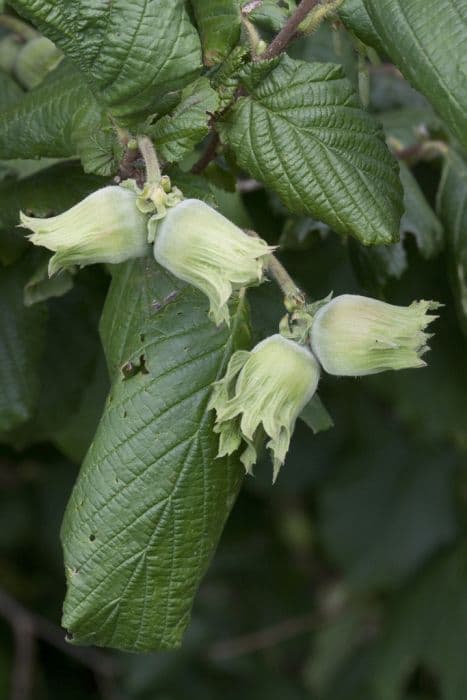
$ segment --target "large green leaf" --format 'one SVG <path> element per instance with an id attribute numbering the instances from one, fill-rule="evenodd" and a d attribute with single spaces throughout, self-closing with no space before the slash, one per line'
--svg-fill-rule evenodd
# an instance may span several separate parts
<path id="1" fill-rule="evenodd" d="M 435 2 L 426 2 L 426 0 L 364 0 L 365 5 L 386 52 L 411 83 L 429 99 L 452 131 L 463 144 L 467 146 L 467 83 L 466 79 L 467 67 L 464 50 L 467 33 L 467 0 L 439 0 Z"/>
<path id="2" fill-rule="evenodd" d="M 240 0 L 191 0 L 202 41 L 204 63 L 208 66 L 212 66 L 223 61 L 239 41 L 241 25 L 240 14 Z"/>
<path id="3" fill-rule="evenodd" d="M 208 124 L 212 113 L 216 112 L 219 106 L 219 98 L 216 91 L 212 89 L 207 78 L 201 77 L 182 91 L 182 97 L 180 102 L 173 112 L 160 118 L 153 127 L 147 130 L 148 134 L 153 137 L 159 155 L 165 160 L 172 162 L 179 161 L 199 143 L 209 132 Z"/>
<path id="4" fill-rule="evenodd" d="M 23 91 L 16 81 L 7 73 L 1 70 L 0 71 L 0 109 L 4 109 L 20 100 L 23 95 Z"/>
<path id="5" fill-rule="evenodd" d="M 79 406 L 62 427 L 54 432 L 51 436 L 53 442 L 68 458 L 77 463 L 81 463 L 92 441 L 101 416 L 109 389 L 109 384 L 106 365 L 102 351 L 100 347 L 93 374 L 88 383 L 84 384 Z"/>
<path id="6" fill-rule="evenodd" d="M 437 198 L 437 205 L 438 213 L 445 227 L 451 280 L 452 287 L 462 327 L 467 334 L 467 163 L 451 149 L 446 156 L 440 185 Z"/>
<path id="7" fill-rule="evenodd" d="M 446 700 L 460 700 L 464 697 L 467 684 L 467 667 L 465 661 L 465 650 L 467 643 L 467 546 L 463 540 L 456 547 L 435 559 L 430 565 L 401 595 L 389 612 L 389 624 L 381 646 L 377 666 L 373 669 L 374 695 L 379 700 L 399 700 L 403 687 L 413 671 L 420 666 L 430 669 L 439 680 L 440 692 L 437 696 Z"/>
<path id="8" fill-rule="evenodd" d="M 189 83 L 201 68 L 201 53 L 198 35 L 187 15 L 184 0 L 123 0 L 83 3 L 66 0 L 12 0 L 11 4 L 18 12 L 32 21 L 47 36 L 56 43 L 80 70 L 98 99 L 108 106 L 115 117 L 126 119 L 150 111 L 163 94 Z"/>
<path id="9" fill-rule="evenodd" d="M 298 213 L 307 213 L 330 224 L 336 231 L 345 234 L 351 233 L 365 244 L 388 243 L 397 240 L 402 209 L 402 190 L 398 176 L 398 166 L 385 145 L 381 129 L 369 114 L 364 112 L 350 83 L 346 80 L 340 67 L 332 64 L 311 64 L 284 57 L 280 59 L 248 66 L 242 71 L 242 82 L 249 95 L 239 99 L 220 126 L 220 132 L 224 141 L 233 148 L 239 164 L 277 193 L 291 210 Z"/>
<path id="10" fill-rule="evenodd" d="M 140 260 L 120 266 L 114 277 L 101 324 L 112 386 L 99 428 L 86 458 L 65 515 L 62 534 L 68 583 L 63 622 L 77 643 L 86 642 L 131 650 L 177 647 L 188 622 L 195 592 L 210 560 L 239 487 L 242 473 L 237 459 L 216 459 L 217 439 L 213 432 L 213 414 L 206 411 L 211 383 L 222 374 L 232 351 L 249 340 L 246 311 L 242 301 L 235 312 L 230 333 L 226 327 L 217 328 L 208 320 L 205 296 L 172 278 L 152 261 Z M 130 368 L 124 375 L 122 367 Z"/>
<path id="11" fill-rule="evenodd" d="M 0 180 L 7 178 L 5 177 L 23 178 L 27 177 L 57 163 L 60 159 L 55 158 L 23 159 L 20 158 L 16 159 L 8 159 L 0 161 Z"/>
<path id="12" fill-rule="evenodd" d="M 64 62 L 48 76 L 40 86 L 0 113 L 0 159 L 17 158 L 64 157 L 79 155 L 87 172 L 94 172 L 107 175 L 115 171 L 115 139 L 112 125 L 78 72 L 68 62 Z"/>
<path id="13" fill-rule="evenodd" d="M 0 265 L 0 387 L 0 432 L 6 432 L 25 422 L 32 415 L 39 392 L 39 367 L 42 354 L 46 313 L 45 305 L 39 304 L 31 308 L 26 308 L 23 303 L 23 288 L 32 271 L 30 260 L 24 259 L 15 265 L 5 268 Z"/>
<path id="14" fill-rule="evenodd" d="M 95 372 L 102 353 L 98 330 L 98 323 L 107 287 L 107 278 L 102 273 L 99 267 L 90 267 L 75 276 L 73 289 L 61 298 L 50 298 L 47 302 L 48 314 L 44 347 L 43 360 L 37 370 L 37 381 L 40 386 L 39 394 L 31 420 L 5 436 L 6 441 L 19 450 L 36 442 L 52 441 L 61 444 L 60 436 L 80 409 L 86 392 Z M 35 304 L 29 308 L 33 310 L 41 305 Z M 89 412 L 93 414 L 95 409 L 89 405 Z"/>
<path id="15" fill-rule="evenodd" d="M 366 44 L 379 49 L 381 48 L 379 37 L 364 5 L 364 0 L 344 0 L 338 11 L 340 18 L 347 27 L 354 32 L 354 34 Z"/>

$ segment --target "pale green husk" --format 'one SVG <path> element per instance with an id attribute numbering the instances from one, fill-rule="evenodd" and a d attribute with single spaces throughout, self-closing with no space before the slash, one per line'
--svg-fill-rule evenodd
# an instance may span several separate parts
<path id="1" fill-rule="evenodd" d="M 258 344 L 252 352 L 238 351 L 231 358 L 224 378 L 214 384 L 209 407 L 216 410 L 216 422 L 214 430 L 220 435 L 218 456 L 231 454 L 245 442 L 246 448 L 240 458 L 249 474 L 257 458 L 257 450 L 265 435 L 270 436 L 267 446 L 271 451 L 273 459 L 273 480 L 275 481 L 286 455 L 297 417 L 316 391 L 319 379 L 319 365 L 309 349 L 277 334 L 270 337 Z"/>
<path id="2" fill-rule="evenodd" d="M 394 306 L 374 299 L 356 295 L 343 295 L 337 297 L 319 309 L 313 321 L 311 331 L 311 349 L 327 373 L 340 376 L 362 376 L 381 372 L 387 370 L 422 367 L 426 365 L 422 357 L 429 349 L 427 343 L 431 335 L 425 332 L 425 328 L 438 316 L 427 313 L 441 306 L 436 301 L 416 301 L 407 307 Z"/>
<path id="3" fill-rule="evenodd" d="M 210 302 L 210 316 L 217 325 L 223 322 L 229 323 L 230 319 L 227 303 L 233 291 L 242 287 L 258 284 L 263 280 L 264 261 L 273 249 L 262 239 L 249 236 L 222 215 L 200 200 L 187 199 L 167 211 L 165 218 L 158 223 L 154 246 L 154 256 L 158 262 L 179 278 L 190 283 L 206 294 Z"/>
<path id="4" fill-rule="evenodd" d="M 14 68 L 16 76 L 22 84 L 29 89 L 31 89 L 39 85 L 51 70 L 53 70 L 64 58 L 63 54 L 48 38 L 40 36 L 27 42 L 18 54 Z"/>
<path id="5" fill-rule="evenodd" d="M 136 195 L 129 190 L 118 186 L 108 186 L 93 193 L 70 209 L 59 215 L 45 219 L 30 217 L 20 212 L 21 226 L 34 232 L 28 239 L 35 245 L 44 247 L 56 253 L 49 261 L 49 275 L 74 265 L 83 266 L 96 263 L 119 263 L 131 258 L 144 256 L 148 253 L 147 234 L 147 218 L 136 206 Z"/>

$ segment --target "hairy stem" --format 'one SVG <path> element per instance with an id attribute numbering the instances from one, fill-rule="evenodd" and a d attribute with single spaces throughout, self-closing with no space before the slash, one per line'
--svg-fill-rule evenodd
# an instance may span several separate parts
<path id="1" fill-rule="evenodd" d="M 217 149 L 220 143 L 220 140 L 217 132 L 213 131 L 210 138 L 209 142 L 205 151 L 200 157 L 196 163 L 192 166 L 191 171 L 194 174 L 201 174 L 205 169 L 210 162 L 215 158 Z"/>
<path id="2" fill-rule="evenodd" d="M 305 304 L 306 299 L 304 294 L 296 284 L 285 268 L 275 255 L 271 254 L 265 258 L 265 269 L 266 275 L 277 283 L 284 295 L 285 299 L 285 306 L 289 311 Z M 245 233 L 250 236 L 255 237 L 260 237 L 255 231 L 246 229 Z"/>
<path id="3" fill-rule="evenodd" d="M 284 27 L 276 36 L 263 53 L 255 57 L 258 61 L 270 59 L 282 53 L 290 42 L 296 37 L 297 31 L 299 26 L 317 4 L 320 0 L 302 0 L 294 13 Z M 199 174 L 203 172 L 207 166 L 215 157 L 220 141 L 218 134 L 214 130 L 206 150 L 192 168 L 191 172 L 195 174 Z M 238 98 L 244 92 L 240 89 L 237 94 Z M 250 11 L 256 7 L 253 2 Z M 244 11 L 243 14 L 245 18 L 248 13 Z"/>
<path id="4" fill-rule="evenodd" d="M 284 295 L 286 308 L 289 310 L 305 304 L 305 295 L 296 284 L 285 268 L 275 256 L 271 253 L 266 260 L 266 274 L 277 283 Z"/>
<path id="5" fill-rule="evenodd" d="M 279 55 L 285 50 L 288 45 L 296 36 L 299 26 L 318 3 L 318 0 L 302 0 L 296 10 L 282 29 L 276 36 L 259 58 L 261 60 L 267 60 Z"/>
<path id="6" fill-rule="evenodd" d="M 151 140 L 146 136 L 138 136 L 138 145 L 146 166 L 146 176 L 147 182 L 154 183 L 158 183 L 161 178 L 161 172 L 158 160 L 154 146 Z"/>

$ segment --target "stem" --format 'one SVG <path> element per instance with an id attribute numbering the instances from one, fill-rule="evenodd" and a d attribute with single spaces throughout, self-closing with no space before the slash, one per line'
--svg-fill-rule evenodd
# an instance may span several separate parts
<path id="1" fill-rule="evenodd" d="M 298 306 L 303 306 L 306 301 L 304 293 L 301 291 L 280 261 L 272 253 L 265 257 L 265 271 L 268 277 L 272 279 L 277 283 L 284 295 L 285 299 L 285 305 L 288 311 L 295 309 Z M 248 236 L 260 238 L 254 230 L 245 229 L 244 231 Z"/>
<path id="2" fill-rule="evenodd" d="M 16 620 L 13 626 L 15 642 L 15 660 L 12 672 L 10 700 L 32 700 L 33 694 L 35 655 L 35 646 L 34 631 L 32 623 L 27 615 L 21 615 Z"/>
<path id="3" fill-rule="evenodd" d="M 18 35 L 26 41 L 40 36 L 40 34 L 32 27 L 18 18 L 8 15 L 0 15 L 0 26 L 5 28 Z"/>
<path id="4" fill-rule="evenodd" d="M 302 0 L 295 12 L 283 28 L 276 36 L 263 53 L 256 56 L 256 61 L 268 60 L 282 53 L 290 42 L 295 38 L 299 26 L 317 4 L 320 0 Z M 213 130 L 211 139 L 205 151 L 191 169 L 192 174 L 199 174 L 203 172 L 207 166 L 215 157 L 220 141 L 218 134 Z M 243 19 L 247 19 L 246 15 L 262 3 L 252 2 L 248 4 L 248 9 L 243 11 Z M 237 97 L 243 96 L 244 91 L 240 88 L 237 93 Z"/>
<path id="5" fill-rule="evenodd" d="M 207 166 L 216 156 L 217 149 L 220 143 L 220 139 L 217 132 L 213 131 L 211 135 L 210 140 L 207 147 L 205 152 L 201 156 L 197 162 L 193 165 L 191 169 L 191 173 L 196 174 L 200 174 L 204 171 Z"/>
<path id="6" fill-rule="evenodd" d="M 269 45 L 266 50 L 259 58 L 261 60 L 267 60 L 277 56 L 284 51 L 287 46 L 296 36 L 299 25 L 303 22 L 314 7 L 318 4 L 318 0 L 302 0 L 294 13 L 290 18 L 286 24 Z"/>
<path id="7" fill-rule="evenodd" d="M 338 7 L 342 4 L 343 0 L 328 0 L 324 4 L 320 4 L 315 7 L 313 11 L 301 24 L 298 29 L 304 36 L 308 36 L 318 29 L 324 19 L 326 19 L 329 15 L 334 14 Z"/>
<path id="8" fill-rule="evenodd" d="M 278 623 L 254 632 L 229 639 L 223 640 L 213 644 L 208 651 L 208 658 L 218 660 L 232 659 L 242 655 L 254 653 L 266 649 L 274 647 L 281 643 L 297 636 L 311 631 L 316 627 L 318 620 L 314 614 L 305 614 L 305 615 L 284 620 Z"/>
<path id="9" fill-rule="evenodd" d="M 305 302 L 305 295 L 296 284 L 285 268 L 273 254 L 270 254 L 266 259 L 266 264 L 265 266 L 266 274 L 276 282 L 284 294 L 287 309 L 291 305 L 291 308 L 298 306 L 303 306 Z"/>
<path id="10" fill-rule="evenodd" d="M 161 172 L 158 160 L 154 146 L 151 140 L 146 136 L 139 136 L 137 140 L 139 148 L 144 160 L 146 168 L 146 181 L 152 184 L 158 184 L 161 178 Z"/>

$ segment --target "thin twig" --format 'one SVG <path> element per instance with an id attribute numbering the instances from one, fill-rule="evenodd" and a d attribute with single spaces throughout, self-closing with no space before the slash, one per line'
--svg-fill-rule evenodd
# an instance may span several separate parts
<path id="1" fill-rule="evenodd" d="M 297 636 L 313 630 L 316 624 L 316 619 L 314 615 L 308 614 L 301 616 L 287 619 L 279 623 L 262 629 L 249 634 L 243 635 L 214 643 L 208 650 L 208 657 L 215 660 L 222 660 L 234 658 L 243 655 L 252 653 L 276 646 L 281 643 Z"/>
<path id="2" fill-rule="evenodd" d="M 318 4 L 319 0 L 302 0 L 296 10 L 283 28 L 276 36 L 264 52 L 255 57 L 259 61 L 270 59 L 282 53 L 291 41 L 296 37 L 299 26 L 314 7 Z M 219 135 L 213 130 L 207 147 L 205 151 L 191 169 L 192 174 L 201 174 L 209 164 L 215 158 L 220 141 Z M 244 90 L 241 87 L 237 92 L 237 98 L 244 95 Z"/>
<path id="3" fill-rule="evenodd" d="M 288 311 L 304 305 L 306 301 L 305 295 L 296 284 L 283 265 L 273 254 L 269 254 L 265 259 L 265 271 L 267 276 L 275 281 L 285 296 L 284 303 Z M 259 237 L 257 233 L 253 230 L 245 229 L 246 234 L 253 237 Z"/>
<path id="4" fill-rule="evenodd" d="M 267 60 L 275 57 L 282 53 L 293 39 L 296 38 L 299 26 L 306 18 L 313 8 L 317 5 L 319 0 L 302 0 L 296 10 L 279 33 L 276 36 L 266 49 L 258 58 L 258 60 Z"/>
<path id="5" fill-rule="evenodd" d="M 29 610 L 0 588 L 0 615 L 8 621 L 15 633 L 15 666 L 13 671 L 11 700 L 29 700 L 31 694 L 34 654 L 34 637 L 41 639 L 65 654 L 75 659 L 88 668 L 95 674 L 98 686 L 106 689 L 104 697 L 108 700 L 116 700 L 116 696 L 112 689 L 116 670 L 115 665 L 111 657 L 97 650 L 75 647 L 65 641 L 63 630 L 45 618 Z"/>
<path id="6" fill-rule="evenodd" d="M 34 675 L 34 629 L 31 617 L 23 607 L 8 595 L 0 591 L 0 614 L 10 623 L 14 636 L 14 646 L 15 650 L 14 661 L 11 678 L 10 700 L 30 700 L 32 696 Z"/>
<path id="7" fill-rule="evenodd" d="M 32 697 L 34 678 L 35 658 L 35 642 L 33 626 L 28 616 L 22 615 L 15 620 L 13 627 L 15 642 L 15 651 L 14 664 L 12 672 L 10 696 L 11 700 L 30 700 Z"/>
<path id="8" fill-rule="evenodd" d="M 212 131 L 207 147 L 205 151 L 198 160 L 191 168 L 191 173 L 196 174 L 201 174 L 209 164 L 216 156 L 217 149 L 220 143 L 220 139 L 218 134 L 216 131 Z"/>
<path id="9" fill-rule="evenodd" d="M 305 295 L 296 284 L 280 261 L 271 253 L 266 260 L 266 274 L 276 282 L 282 291 L 286 300 L 287 307 L 291 301 L 291 307 L 298 306 L 303 306 L 305 303 Z"/>

